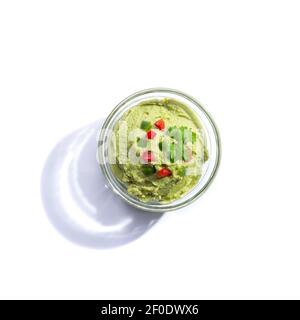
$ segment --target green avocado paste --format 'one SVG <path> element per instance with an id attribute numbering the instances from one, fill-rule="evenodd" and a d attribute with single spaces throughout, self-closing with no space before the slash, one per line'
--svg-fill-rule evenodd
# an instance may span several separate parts
<path id="1" fill-rule="evenodd" d="M 154 202 L 167 203 L 177 200 L 193 189 L 199 181 L 203 172 L 203 166 L 209 157 L 206 145 L 206 138 L 201 124 L 194 111 L 179 101 L 171 99 L 157 99 L 142 102 L 128 110 L 116 123 L 109 146 L 109 155 L 113 173 L 127 188 L 129 194 L 144 202 Z"/>

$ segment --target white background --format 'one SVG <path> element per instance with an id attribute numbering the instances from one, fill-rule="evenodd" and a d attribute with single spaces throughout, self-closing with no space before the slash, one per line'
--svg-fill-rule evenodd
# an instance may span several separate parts
<path id="1" fill-rule="evenodd" d="M 0 191 L 0 298 L 171 298 L 241 298 L 300 298 L 300 206 L 299 201 L 300 165 L 300 90 L 299 1 L 140 1 L 0 1 L 0 136 L 1 142 Z M 147 215 L 129 209 L 104 187 L 104 182 L 95 162 L 95 134 L 100 122 L 119 101 L 138 90 L 159 86 L 182 90 L 200 100 L 214 117 L 221 133 L 223 154 L 220 170 L 212 186 L 196 203 L 187 208 L 160 216 Z"/>

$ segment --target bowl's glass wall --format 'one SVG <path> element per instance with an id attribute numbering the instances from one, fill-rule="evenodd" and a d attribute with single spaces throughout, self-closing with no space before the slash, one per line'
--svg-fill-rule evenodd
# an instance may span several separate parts
<path id="1" fill-rule="evenodd" d="M 98 155 L 101 168 L 108 182 L 109 187 L 126 201 L 130 204 L 143 210 L 160 212 L 174 210 L 185 206 L 192 202 L 196 199 L 204 192 L 211 182 L 216 173 L 220 159 L 220 143 L 218 131 L 212 119 L 199 102 L 187 95 L 178 91 L 167 89 L 149 89 L 137 93 L 127 98 L 117 105 L 106 120 L 100 132 L 98 146 Z M 170 203 L 164 204 L 153 202 L 146 203 L 142 202 L 128 194 L 126 186 L 115 177 L 111 169 L 108 159 L 108 144 L 111 132 L 118 121 L 126 111 L 144 101 L 154 99 L 162 99 L 165 98 L 171 98 L 183 103 L 192 110 L 198 116 L 203 128 L 207 142 L 207 146 L 209 153 L 209 158 L 203 167 L 202 177 L 197 185 L 183 197 Z"/>

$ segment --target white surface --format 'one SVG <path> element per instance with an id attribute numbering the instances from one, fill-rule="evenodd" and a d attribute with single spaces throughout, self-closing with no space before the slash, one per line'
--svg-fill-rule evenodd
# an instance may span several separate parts
<path id="1" fill-rule="evenodd" d="M 300 224 L 299 181 L 300 93 L 299 1 L 132 1 L 0 1 L 0 106 L 1 110 L 0 225 L 1 260 L 0 265 L 0 298 L 8 298 L 296 298 L 300 299 Z M 96 122 L 105 117 L 116 103 L 135 91 L 156 86 L 172 87 L 187 92 L 202 101 L 213 116 L 221 132 L 223 156 L 219 174 L 208 192 L 191 207 L 159 217 L 140 215 L 115 199 L 103 186 L 103 180 L 95 165 L 93 142 Z"/>

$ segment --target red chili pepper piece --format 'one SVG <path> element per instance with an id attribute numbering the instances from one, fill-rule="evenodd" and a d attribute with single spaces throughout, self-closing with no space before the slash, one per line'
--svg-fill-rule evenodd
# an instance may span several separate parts
<path id="1" fill-rule="evenodd" d="M 164 168 L 160 169 L 157 173 L 157 177 L 159 178 L 163 178 L 169 176 L 173 175 L 172 174 L 172 171 L 167 168 Z"/>
<path id="2" fill-rule="evenodd" d="M 155 161 L 155 159 L 154 154 L 150 151 L 147 151 L 143 152 L 142 156 L 142 160 L 147 163 L 150 163 Z"/>
<path id="3" fill-rule="evenodd" d="M 147 139 L 153 139 L 156 135 L 156 133 L 152 130 L 151 130 L 146 133 L 147 137 Z"/>
<path id="4" fill-rule="evenodd" d="M 163 119 L 160 119 L 155 122 L 155 126 L 160 130 L 163 130 L 165 127 L 165 123 Z"/>

